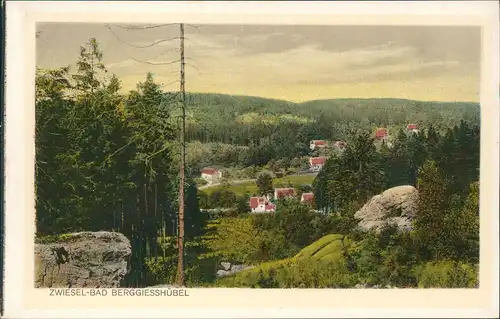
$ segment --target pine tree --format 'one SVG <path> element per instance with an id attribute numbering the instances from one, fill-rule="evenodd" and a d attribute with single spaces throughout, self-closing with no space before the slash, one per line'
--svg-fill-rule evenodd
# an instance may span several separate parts
<path id="1" fill-rule="evenodd" d="M 269 194 L 273 189 L 273 181 L 272 176 L 268 173 L 263 173 L 259 174 L 257 178 L 256 183 L 259 189 L 260 194 L 265 195 L 265 194 Z"/>
<path id="2" fill-rule="evenodd" d="M 328 172 L 332 171 L 331 166 L 335 162 L 331 160 L 327 160 L 322 170 L 318 174 L 313 181 L 312 185 L 315 201 L 315 208 L 319 210 L 325 211 L 329 211 L 328 199 L 327 192 Z"/>
<path id="3" fill-rule="evenodd" d="M 415 186 L 417 182 L 417 178 L 418 170 L 424 163 L 428 156 L 426 150 L 425 137 L 422 133 L 416 133 L 409 137 L 407 147 L 407 152 L 408 156 L 407 160 L 408 180 L 408 184 Z"/>
<path id="4" fill-rule="evenodd" d="M 428 260 L 432 258 L 437 258 L 443 256 L 445 250 L 443 240 L 443 232 L 445 228 L 445 219 L 448 212 L 448 184 L 443 177 L 435 162 L 431 161 L 427 161 L 419 170 L 419 176 L 417 185 L 419 193 L 418 211 L 413 222 L 417 240 L 419 244 L 421 256 L 424 260 Z"/>
<path id="5" fill-rule="evenodd" d="M 426 135 L 425 142 L 426 146 L 426 150 L 429 155 L 430 159 L 436 160 L 437 158 L 437 151 L 441 137 L 440 136 L 432 124 L 430 124 L 427 130 Z"/>
<path id="6" fill-rule="evenodd" d="M 449 257 L 459 261 L 465 261 L 475 263 L 479 263 L 479 183 L 475 182 L 470 185 L 469 194 L 462 208 L 455 208 L 450 214 L 446 216 L 445 223 L 445 229 L 442 236 L 446 241 L 446 251 Z"/>
<path id="7" fill-rule="evenodd" d="M 335 155 L 328 159 L 322 170 L 318 175 L 314 182 L 314 190 L 317 206 L 321 209 L 326 209 L 341 210 L 352 202 L 363 203 L 372 196 L 380 192 L 385 187 L 386 182 L 382 164 L 382 157 L 377 152 L 372 139 L 367 132 L 357 135 L 354 141 L 348 145 L 343 155 L 339 156 Z"/>
<path id="8" fill-rule="evenodd" d="M 206 214 L 201 211 L 199 205 L 199 196 L 197 187 L 192 179 L 187 181 L 186 194 L 185 203 L 186 201 L 185 212 L 186 217 L 185 222 L 185 233 L 186 239 L 192 239 L 203 234 L 208 219 Z"/>
<path id="9" fill-rule="evenodd" d="M 96 39 L 92 37 L 85 45 L 80 47 L 80 56 L 77 65 L 77 73 L 72 76 L 75 83 L 74 89 L 81 95 L 92 94 L 100 88 L 102 88 L 103 82 L 104 81 L 103 76 L 107 71 L 102 61 L 103 54 Z"/>
<path id="10" fill-rule="evenodd" d="M 348 147 L 342 159 L 345 163 L 352 178 L 351 184 L 356 185 L 356 196 L 355 200 L 358 202 L 365 202 L 372 196 L 380 192 L 384 187 L 386 182 L 380 155 L 376 150 L 374 143 L 374 139 L 367 133 L 360 133 L 357 137 L 352 147 Z"/>
<path id="11" fill-rule="evenodd" d="M 408 164 L 409 164 L 408 147 L 408 137 L 402 128 L 400 129 L 394 142 L 393 148 L 392 148 L 390 153 L 390 157 L 385 163 L 385 170 L 387 173 L 388 186 L 391 187 L 403 185 L 407 185 L 411 182 L 409 178 L 410 174 Z"/>
<path id="12" fill-rule="evenodd" d="M 437 158 L 438 165 L 445 175 L 451 181 L 452 192 L 457 194 L 464 199 L 466 195 L 470 184 L 479 178 L 479 154 L 480 150 L 479 127 L 470 128 L 466 121 L 461 121 L 460 125 L 456 126 L 448 130 L 439 145 L 439 152 Z"/>

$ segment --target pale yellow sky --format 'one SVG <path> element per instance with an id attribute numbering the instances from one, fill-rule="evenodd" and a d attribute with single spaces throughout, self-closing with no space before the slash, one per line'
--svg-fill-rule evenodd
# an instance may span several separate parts
<path id="1" fill-rule="evenodd" d="M 186 54 L 187 60 L 186 87 L 189 92 L 208 92 L 269 97 L 299 102 L 308 100 L 336 98 L 403 98 L 419 100 L 448 101 L 479 101 L 480 59 L 480 29 L 476 27 L 428 27 L 422 26 L 408 27 L 386 26 L 283 26 L 201 25 L 197 26 L 186 26 Z M 79 46 L 93 36 L 97 39 L 104 53 L 104 64 L 121 79 L 126 90 L 135 88 L 136 83 L 143 80 L 147 72 L 153 72 L 158 80 L 165 84 L 164 90 L 178 90 L 178 83 L 171 83 L 178 79 L 179 64 L 161 65 L 151 65 L 134 61 L 134 59 L 156 63 L 175 61 L 179 59 L 179 40 L 166 41 L 150 48 L 134 48 L 123 42 L 138 46 L 145 46 L 160 40 L 178 37 L 179 25 L 143 30 L 127 30 L 111 24 L 112 33 L 104 24 L 85 24 L 51 23 L 38 25 L 40 36 L 37 41 L 37 62 L 40 67 L 50 68 L 73 64 L 79 56 Z"/>

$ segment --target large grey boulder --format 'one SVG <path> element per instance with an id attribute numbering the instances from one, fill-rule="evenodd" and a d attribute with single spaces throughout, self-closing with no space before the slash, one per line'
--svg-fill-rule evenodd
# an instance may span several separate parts
<path id="1" fill-rule="evenodd" d="M 131 243 L 122 233 L 100 231 L 102 232 L 83 232 L 66 235 L 57 242 L 48 244 L 35 244 L 35 288 L 62 287 L 110 288 L 119 287 L 122 281 L 129 270 L 129 262 L 131 255 Z"/>
<path id="2" fill-rule="evenodd" d="M 373 197 L 359 210 L 355 213 L 354 217 L 359 220 L 358 225 L 361 229 L 379 231 L 386 225 L 395 225 L 401 230 L 407 230 L 411 228 L 411 222 L 417 212 L 418 202 L 418 191 L 415 187 L 408 185 L 391 188 L 378 195 Z"/>

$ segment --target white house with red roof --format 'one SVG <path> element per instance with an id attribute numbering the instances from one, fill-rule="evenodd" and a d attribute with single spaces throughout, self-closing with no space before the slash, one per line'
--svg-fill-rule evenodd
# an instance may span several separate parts
<path id="1" fill-rule="evenodd" d="M 312 203 L 314 198 L 314 194 L 311 192 L 309 193 L 303 193 L 301 197 L 301 203 L 305 203 L 304 204 L 308 203 L 308 204 Z"/>
<path id="2" fill-rule="evenodd" d="M 272 203 L 271 203 L 267 197 L 251 197 L 249 200 L 249 205 L 252 213 L 259 213 L 274 212 L 276 208 L 276 206 Z"/>
<path id="3" fill-rule="evenodd" d="M 328 157 L 312 157 L 309 159 L 310 169 L 315 172 L 319 172 L 322 169 L 326 162 L 327 158 Z"/>
<path id="4" fill-rule="evenodd" d="M 324 140 L 314 140 L 310 141 L 310 149 L 313 150 L 317 149 L 318 148 L 323 148 L 327 147 L 327 142 Z"/>
<path id="5" fill-rule="evenodd" d="M 388 132 L 387 128 L 377 128 L 376 132 L 375 133 L 375 138 L 379 140 L 382 140 L 387 138 L 388 136 Z"/>
<path id="6" fill-rule="evenodd" d="M 418 133 L 418 128 L 417 124 L 408 124 L 407 127 L 407 131 L 411 133 Z"/>
<path id="7" fill-rule="evenodd" d="M 219 170 L 214 168 L 210 168 L 206 167 L 208 168 L 203 168 L 201 172 L 201 178 L 205 180 L 210 183 L 212 183 L 221 179 L 222 177 L 222 172 Z"/>
<path id="8" fill-rule="evenodd" d="M 293 188 L 275 188 L 274 193 L 274 199 L 277 200 L 286 198 L 293 197 L 296 195 L 296 190 Z"/>

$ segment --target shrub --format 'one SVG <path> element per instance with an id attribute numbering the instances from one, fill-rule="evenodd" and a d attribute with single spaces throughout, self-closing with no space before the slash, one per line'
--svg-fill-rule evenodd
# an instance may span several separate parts
<path id="1" fill-rule="evenodd" d="M 207 234 L 203 240 L 204 244 L 209 249 L 209 254 L 225 261 L 242 263 L 247 264 L 252 264 L 258 259 L 259 249 L 259 243 L 258 239 L 260 235 L 249 218 L 229 218 L 221 218 L 208 225 Z"/>
<path id="2" fill-rule="evenodd" d="M 195 178 L 194 180 L 196 184 L 196 185 L 201 186 L 209 184 L 207 183 L 209 182 L 202 178 Z"/>
<path id="3" fill-rule="evenodd" d="M 465 263 L 443 260 L 444 261 L 430 262 L 416 268 L 415 273 L 418 283 L 418 287 L 423 288 L 478 288 L 479 283 L 478 272 L 478 265 L 474 265 Z"/>

